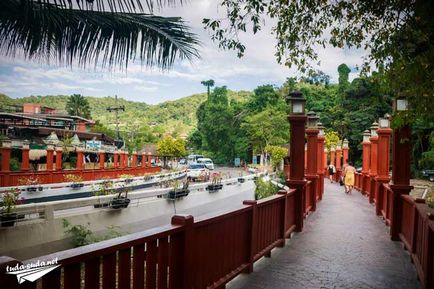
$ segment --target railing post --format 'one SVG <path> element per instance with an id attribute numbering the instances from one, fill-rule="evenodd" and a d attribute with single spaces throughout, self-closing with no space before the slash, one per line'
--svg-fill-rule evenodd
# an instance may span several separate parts
<path id="1" fill-rule="evenodd" d="M 26 172 L 30 170 L 29 161 L 29 154 L 30 148 L 29 150 L 29 145 L 28 143 L 24 143 L 22 147 L 22 156 L 21 171 Z"/>
<path id="2" fill-rule="evenodd" d="M 306 179 L 311 182 L 310 197 L 312 206 L 311 210 L 316 212 L 316 204 L 318 185 L 318 139 L 319 129 L 311 127 L 306 129 L 307 141 L 307 154 L 308 152 L 307 164 Z"/>
<path id="3" fill-rule="evenodd" d="M 117 149 L 115 152 L 114 150 L 113 157 L 113 168 L 117 169 L 119 165 L 119 152 Z"/>
<path id="4" fill-rule="evenodd" d="M 83 170 L 83 160 L 84 156 L 83 153 L 83 149 L 78 147 L 76 149 L 77 156 L 76 165 L 76 169 L 79 171 Z"/>
<path id="5" fill-rule="evenodd" d="M 61 171 L 62 169 L 62 157 L 63 151 L 62 147 L 56 147 L 56 171 Z"/>
<path id="6" fill-rule="evenodd" d="M 375 192 L 375 178 L 377 175 L 377 161 L 378 155 L 377 157 L 378 151 L 378 137 L 375 135 L 371 135 L 370 142 L 371 144 L 370 149 L 371 147 L 370 160 L 370 164 L 371 164 L 369 176 L 369 185 L 370 187 L 369 202 L 372 203 L 374 202 Z"/>
<path id="7" fill-rule="evenodd" d="M 393 130 L 392 165 L 392 185 L 390 185 L 393 192 L 390 223 L 390 234 L 392 240 L 399 240 L 399 233 L 401 228 L 402 216 L 402 200 L 401 195 L 408 195 L 413 188 L 410 184 L 410 167 L 411 141 L 411 131 L 409 125 Z"/>
<path id="8" fill-rule="evenodd" d="M 151 166 L 152 168 L 152 156 L 151 152 L 148 152 L 147 166 L 150 168 Z"/>
<path id="9" fill-rule="evenodd" d="M 295 203 L 295 222 L 296 226 L 295 231 L 299 232 L 303 231 L 304 211 L 303 193 L 306 182 L 304 176 L 304 166 L 305 168 L 304 151 L 305 127 L 307 118 L 304 111 L 304 102 L 305 100 L 300 92 L 294 92 L 289 94 L 292 108 L 291 112 L 288 117 L 290 125 L 290 177 L 287 183 L 288 187 L 295 189 L 294 199 Z"/>
<path id="10" fill-rule="evenodd" d="M 3 175 L 3 181 L 1 185 L 2 186 L 10 186 L 10 164 L 11 146 L 11 142 L 8 140 L 4 141 L 3 140 L 2 147 L 2 155 L 1 153 L 2 159 L 1 168 L 1 172 Z"/>
<path id="11" fill-rule="evenodd" d="M 136 168 L 137 166 L 137 153 L 138 152 L 134 151 L 133 150 L 132 155 L 131 167 Z"/>
<path id="12" fill-rule="evenodd" d="M 366 179 L 368 178 L 370 165 L 371 156 L 370 155 L 371 153 L 370 148 L 371 144 L 369 140 L 370 134 L 369 130 L 365 130 L 363 134 L 363 138 L 362 147 L 363 151 L 362 152 L 362 170 L 361 181 L 360 185 L 362 194 L 366 194 L 367 193 L 366 182 L 367 184 Z"/>
<path id="13" fill-rule="evenodd" d="M 181 257 L 183 261 L 179 263 L 183 266 L 176 269 L 181 271 L 177 277 L 181 280 L 175 280 L 176 284 L 182 285 L 178 288 L 189 289 L 193 287 L 193 276 L 196 270 L 193 257 L 193 250 L 197 247 L 194 243 L 194 220 L 193 216 L 189 215 L 174 215 L 171 221 L 172 225 L 178 225 L 183 226 L 183 233 L 182 252 Z"/>
<path id="14" fill-rule="evenodd" d="M 120 151 L 119 154 L 119 168 L 122 169 L 126 166 L 125 165 L 124 159 L 125 155 L 123 151 Z"/>
<path id="15" fill-rule="evenodd" d="M 387 127 L 377 129 L 378 139 L 378 151 L 377 166 L 378 174 L 375 178 L 376 185 L 375 186 L 376 211 L 376 215 L 381 215 L 381 209 L 383 206 L 383 195 L 382 197 L 383 190 L 381 187 L 383 183 L 389 183 L 390 179 L 389 173 L 390 153 L 390 137 L 392 133 L 391 129 Z"/>
<path id="16" fill-rule="evenodd" d="M 336 148 L 336 166 L 335 164 L 336 170 L 335 179 L 338 183 L 342 174 L 342 149 L 341 145 L 338 144 Z"/>
<path id="17" fill-rule="evenodd" d="M 124 151 L 124 168 L 128 168 L 129 166 L 129 156 L 128 151 Z"/>
<path id="18" fill-rule="evenodd" d="M 146 167 L 146 153 L 144 152 L 142 152 L 141 157 L 141 167 L 144 168 Z"/>
<path id="19" fill-rule="evenodd" d="M 251 227 L 251 234 L 249 248 L 249 265 L 246 269 L 245 273 L 249 273 L 253 272 L 254 264 L 255 249 L 257 245 L 257 232 L 258 228 L 257 209 L 257 201 L 253 200 L 245 200 L 242 204 L 251 206 L 252 210 Z"/>
<path id="20" fill-rule="evenodd" d="M 104 170 L 105 166 L 105 151 L 103 150 L 99 150 L 99 168 L 100 170 Z"/>
<path id="21" fill-rule="evenodd" d="M 0 256 L 0 284 L 1 288 L 14 289 L 36 289 L 36 282 L 27 282 L 27 281 L 21 284 L 18 283 L 16 275 L 12 275 L 8 274 L 5 273 L 7 268 L 7 266 L 12 267 L 16 266 L 17 264 L 21 265 L 23 263 L 22 262 L 7 256 Z"/>
<path id="22" fill-rule="evenodd" d="M 324 145 L 325 137 L 324 137 L 321 132 L 318 136 L 317 141 L 318 141 L 317 148 L 317 165 L 318 185 L 318 199 L 321 200 L 324 192 L 324 169 L 325 165 L 324 158 Z"/>
<path id="23" fill-rule="evenodd" d="M 50 172 L 53 170 L 53 163 L 54 147 L 52 145 L 48 145 L 46 151 L 47 151 L 46 162 L 46 170 Z"/>

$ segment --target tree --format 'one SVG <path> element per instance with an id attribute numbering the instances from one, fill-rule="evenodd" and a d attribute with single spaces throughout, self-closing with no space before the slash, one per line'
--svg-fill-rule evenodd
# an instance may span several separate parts
<path id="1" fill-rule="evenodd" d="M 88 102 L 87 99 L 83 96 L 79 94 L 74 94 L 69 97 L 67 102 L 65 108 L 69 115 L 80 116 L 80 117 L 89 118 L 91 117 L 90 112 L 90 107 Z"/>
<path id="2" fill-rule="evenodd" d="M 283 147 L 278 146 L 268 145 L 269 146 L 265 147 L 265 151 L 271 155 L 271 163 L 273 167 L 274 168 L 278 168 L 276 167 L 280 164 L 284 157 L 286 157 L 288 154 L 288 149 Z"/>
<path id="3" fill-rule="evenodd" d="M 210 79 L 211 80 L 201 81 L 201 84 L 207 87 L 207 96 L 209 99 L 210 93 L 210 87 L 213 87 L 215 83 L 214 80 Z"/>
<path id="4" fill-rule="evenodd" d="M 185 141 L 181 139 L 175 139 L 171 137 L 166 137 L 162 139 L 157 143 L 157 148 L 158 154 L 162 156 L 173 157 L 181 157 L 186 155 L 187 153 L 185 146 Z"/>
<path id="5" fill-rule="evenodd" d="M 118 65 L 127 67 L 129 61 L 139 58 L 142 64 L 149 66 L 156 66 L 164 69 L 170 68 L 176 58 L 189 59 L 199 56 L 195 47 L 198 43 L 196 36 L 188 31 L 181 18 L 173 17 L 161 17 L 152 15 L 154 4 L 160 7 L 166 4 L 174 4 L 175 0 L 164 1 L 158 0 L 63 0 L 59 1 L 45 0 L 1 0 L 0 5 L 0 51 L 7 56 L 15 56 L 18 51 L 23 51 L 26 58 L 53 60 L 70 65 L 76 62 L 83 67 L 92 62 L 104 66 Z M 144 7 L 141 2 L 147 3 Z"/>
<path id="6" fill-rule="evenodd" d="M 367 53 L 361 72 L 365 73 L 369 71 L 370 66 L 373 62 L 379 67 L 383 67 L 389 83 L 394 93 L 403 92 L 409 100 L 415 112 L 433 120 L 434 110 L 428 109 L 434 94 L 434 54 L 434 19 L 431 14 L 434 9 L 434 1 L 419 0 L 411 1 L 386 1 L 380 0 L 358 1 L 312 1 L 304 0 L 299 1 L 231 0 L 221 2 L 226 11 L 227 19 L 203 19 L 204 27 L 212 32 L 212 39 L 218 42 L 220 47 L 235 50 L 241 58 L 246 48 L 238 36 L 250 27 L 255 34 L 261 29 L 266 17 L 270 17 L 275 24 L 273 30 L 277 38 L 276 53 L 277 61 L 290 67 L 295 65 L 303 74 L 316 71 L 313 63 L 317 63 L 318 55 L 317 51 L 329 45 L 340 48 L 349 47 L 364 48 Z"/>

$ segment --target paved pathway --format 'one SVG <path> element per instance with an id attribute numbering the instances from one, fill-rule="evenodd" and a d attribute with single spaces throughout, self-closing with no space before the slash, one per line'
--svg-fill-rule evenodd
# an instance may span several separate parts
<path id="1" fill-rule="evenodd" d="M 248 275 L 243 274 L 228 284 L 227 288 L 234 289 L 282 288 L 295 289 L 346 288 L 366 288 L 385 289 L 398 288 L 407 289 L 420 288 L 415 269 L 410 261 L 410 257 L 407 252 L 403 250 L 401 242 L 391 242 L 387 228 L 380 217 L 375 216 L 374 207 L 358 192 L 353 190 L 352 195 L 347 195 L 343 192 L 343 188 L 335 184 L 330 184 L 326 181 L 324 199 L 318 203 L 317 210 L 308 217 L 305 223 L 303 232 L 297 234 L 290 239 L 284 248 L 274 250 L 271 258 L 264 258 L 255 265 L 254 272 Z"/>

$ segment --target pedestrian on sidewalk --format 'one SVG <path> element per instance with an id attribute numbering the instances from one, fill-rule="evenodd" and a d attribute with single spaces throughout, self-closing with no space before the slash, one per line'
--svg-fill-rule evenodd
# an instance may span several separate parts
<path id="1" fill-rule="evenodd" d="M 348 189 L 346 185 L 345 184 L 345 178 L 344 173 L 342 173 L 341 179 L 340 181 L 341 185 L 344 185 L 345 193 L 349 192 L 348 191 Z M 346 168 L 348 165 L 348 160 L 345 160 L 343 165 L 342 168 L 342 172 L 344 172 Z"/>
<path id="2" fill-rule="evenodd" d="M 351 193 L 354 186 L 355 174 L 356 170 L 353 166 L 351 162 L 348 162 L 348 164 L 345 168 L 344 172 L 343 173 L 345 182 L 346 192 L 347 193 Z"/>
<path id="3" fill-rule="evenodd" d="M 328 167 L 329 177 L 331 183 L 333 183 L 333 177 L 336 172 L 336 168 L 335 167 L 331 162 Z"/>

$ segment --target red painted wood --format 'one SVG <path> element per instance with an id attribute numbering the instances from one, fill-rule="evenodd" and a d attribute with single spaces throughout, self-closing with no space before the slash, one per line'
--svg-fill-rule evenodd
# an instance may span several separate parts
<path id="1" fill-rule="evenodd" d="M 158 244 L 158 289 L 167 289 L 168 287 L 168 251 L 169 249 L 167 236 L 159 239 Z"/>
<path id="2" fill-rule="evenodd" d="M 102 281 L 103 289 L 115 289 L 116 287 L 116 253 L 114 253 L 107 255 L 103 256 L 103 277 Z"/>
<path id="3" fill-rule="evenodd" d="M 79 263 L 76 263 L 64 266 L 64 289 L 73 289 L 80 288 L 81 284 L 81 264 Z"/>
<path id="4" fill-rule="evenodd" d="M 61 277 L 61 270 L 62 269 L 58 268 L 43 276 L 42 279 L 42 288 L 45 289 L 60 289 L 61 287 L 61 281 L 60 283 Z"/>
<path id="5" fill-rule="evenodd" d="M 156 281 L 157 263 L 157 259 L 158 255 L 157 248 L 157 240 L 152 240 L 146 243 L 146 288 L 156 288 L 157 280 Z"/>
<path id="6" fill-rule="evenodd" d="M 145 280 L 144 276 L 145 254 L 145 248 L 144 244 L 139 244 L 133 247 L 133 289 L 144 289 Z"/>
<path id="7" fill-rule="evenodd" d="M 100 257 L 96 257 L 85 261 L 85 267 L 84 265 L 85 271 L 85 279 L 84 288 L 87 289 L 99 288 L 100 278 Z"/>

